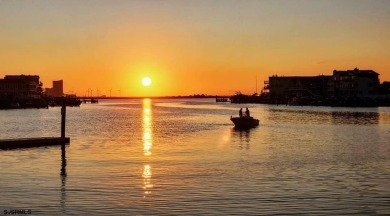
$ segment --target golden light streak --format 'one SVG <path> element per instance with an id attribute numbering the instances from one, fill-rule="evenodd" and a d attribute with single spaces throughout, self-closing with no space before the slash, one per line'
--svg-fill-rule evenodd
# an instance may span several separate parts
<path id="1" fill-rule="evenodd" d="M 143 185 L 144 193 L 144 197 L 145 199 L 147 194 L 148 195 L 152 193 L 153 184 L 151 182 L 152 175 L 151 166 L 149 165 L 144 165 L 144 168 L 142 176 L 143 178 Z"/>
<path id="2" fill-rule="evenodd" d="M 151 149 L 153 144 L 152 143 L 153 139 L 152 138 L 152 120 L 151 103 L 150 99 L 144 99 L 143 102 L 143 120 L 142 124 L 143 128 L 143 145 L 144 155 L 147 156 L 151 156 L 152 154 Z"/>

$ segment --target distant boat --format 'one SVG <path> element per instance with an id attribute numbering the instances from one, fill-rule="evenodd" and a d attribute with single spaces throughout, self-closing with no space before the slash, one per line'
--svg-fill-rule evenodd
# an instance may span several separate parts
<path id="1" fill-rule="evenodd" d="M 232 117 L 232 115 L 230 120 L 234 123 L 236 129 L 237 128 L 250 128 L 255 127 L 259 125 L 259 120 L 252 117 Z"/>

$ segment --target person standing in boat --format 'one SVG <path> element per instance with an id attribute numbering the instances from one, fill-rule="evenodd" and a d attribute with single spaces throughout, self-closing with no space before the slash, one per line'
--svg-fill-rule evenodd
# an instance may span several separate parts
<path id="1" fill-rule="evenodd" d="M 246 106 L 246 110 L 245 113 L 246 117 L 250 117 L 250 112 L 248 108 Z"/>
<path id="2" fill-rule="evenodd" d="M 239 117 L 242 118 L 243 117 L 242 108 L 240 108 L 239 113 Z"/>

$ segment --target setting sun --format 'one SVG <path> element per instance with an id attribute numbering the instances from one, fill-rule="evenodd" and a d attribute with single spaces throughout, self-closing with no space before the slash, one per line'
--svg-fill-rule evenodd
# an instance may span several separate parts
<path id="1" fill-rule="evenodd" d="M 144 77 L 142 80 L 142 84 L 145 86 L 150 86 L 152 82 L 152 80 L 148 77 Z"/>

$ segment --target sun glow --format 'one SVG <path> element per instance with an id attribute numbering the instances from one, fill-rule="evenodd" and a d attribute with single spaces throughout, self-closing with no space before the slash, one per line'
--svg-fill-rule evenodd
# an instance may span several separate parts
<path id="1" fill-rule="evenodd" d="M 152 82 L 151 78 L 147 77 L 144 77 L 142 80 L 143 87 L 144 86 L 150 86 Z"/>

